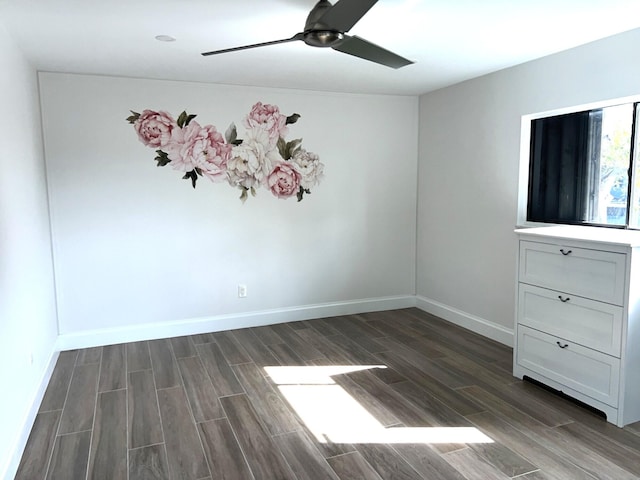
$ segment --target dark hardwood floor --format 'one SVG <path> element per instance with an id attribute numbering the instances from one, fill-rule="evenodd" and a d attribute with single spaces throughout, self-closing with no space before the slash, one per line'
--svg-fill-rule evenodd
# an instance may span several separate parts
<path id="1" fill-rule="evenodd" d="M 640 479 L 640 424 L 620 429 L 574 403 L 511 375 L 511 349 L 415 309 L 405 309 L 86 349 L 61 353 L 35 422 L 19 468 L 17 479 L 110 479 L 366 480 L 553 479 Z"/>

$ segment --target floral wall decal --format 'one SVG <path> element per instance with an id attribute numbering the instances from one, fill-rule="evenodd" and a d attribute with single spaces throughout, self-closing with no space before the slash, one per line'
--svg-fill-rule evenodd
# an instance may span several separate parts
<path id="1" fill-rule="evenodd" d="M 300 117 L 297 113 L 287 116 L 281 114 L 277 106 L 257 102 L 242 122 L 247 130 L 245 139 L 238 138 L 236 125 L 232 123 L 223 135 L 212 125 L 201 126 L 195 119 L 196 115 L 184 111 L 175 119 L 165 111 L 144 110 L 140 113 L 132 111 L 127 121 L 133 125 L 140 141 L 148 147 L 155 149 L 157 166 L 162 167 L 169 165 L 174 169 L 183 173 L 183 179 L 190 180 L 194 189 L 199 177 L 205 177 L 215 183 L 226 182 L 242 191 L 240 198 L 243 202 L 248 198 L 248 191 L 255 197 L 257 187 L 267 188 L 276 197 L 285 199 L 295 196 L 299 202 L 320 182 L 323 176 L 324 164 L 320 162 L 319 156 L 302 148 L 302 139 L 285 140 L 290 125 L 296 123 Z"/>

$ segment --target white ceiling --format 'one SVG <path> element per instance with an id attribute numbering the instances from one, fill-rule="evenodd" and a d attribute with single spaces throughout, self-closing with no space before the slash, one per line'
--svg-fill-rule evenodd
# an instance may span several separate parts
<path id="1" fill-rule="evenodd" d="M 290 37 L 303 29 L 307 14 L 315 4 L 314 0 L 0 0 L 0 20 L 26 55 L 39 70 L 138 77 L 329 91 L 416 95 L 621 32 L 640 27 L 640 0 L 380 0 L 349 32 L 415 61 L 414 65 L 395 70 L 327 49 L 319 49 L 297 42 L 202 58 L 200 52 Z M 174 36 L 177 40 L 168 44 L 154 39 L 161 34 Z"/>

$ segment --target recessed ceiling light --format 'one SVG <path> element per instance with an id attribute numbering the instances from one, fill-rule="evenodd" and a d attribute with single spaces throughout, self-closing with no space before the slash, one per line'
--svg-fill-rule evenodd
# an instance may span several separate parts
<path id="1" fill-rule="evenodd" d="M 169 35 L 159 35 L 155 36 L 155 38 L 156 40 L 164 42 L 172 42 L 177 40 L 173 37 Z"/>

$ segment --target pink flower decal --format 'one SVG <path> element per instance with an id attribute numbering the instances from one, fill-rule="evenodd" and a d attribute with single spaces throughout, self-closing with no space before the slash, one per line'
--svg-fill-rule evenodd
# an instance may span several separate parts
<path id="1" fill-rule="evenodd" d="M 267 184 L 272 193 L 279 198 L 287 198 L 297 194 L 300 188 L 301 175 L 297 170 L 294 163 L 289 162 L 282 162 L 277 164 L 267 179 Z"/>
<path id="2" fill-rule="evenodd" d="M 145 145 L 154 148 L 162 148 L 167 144 L 171 136 L 172 132 L 177 126 L 176 121 L 167 113 L 163 111 L 158 112 L 150 110 L 143 110 L 134 122 L 134 127 L 139 139 Z"/>
<path id="3" fill-rule="evenodd" d="M 269 189 L 275 197 L 282 198 L 296 197 L 300 202 L 306 194 L 311 194 L 310 188 L 318 185 L 323 176 L 324 166 L 317 155 L 302 148 L 302 138 L 286 141 L 284 137 L 288 132 L 288 125 L 296 123 L 300 117 L 297 113 L 287 116 L 281 114 L 277 106 L 257 102 L 245 118 L 244 124 L 247 128 L 247 139 L 239 138 L 235 122 L 222 135 L 212 124 L 203 126 L 193 119 L 197 116 L 183 111 L 175 120 L 167 112 L 144 109 L 141 113 L 133 112 L 126 120 L 133 125 L 138 137 L 143 144 L 155 150 L 157 166 L 163 167 L 170 164 L 173 169 L 184 174 L 182 178 L 190 181 L 194 189 L 199 177 L 206 177 L 213 182 L 225 181 L 233 187 L 241 190 L 240 199 L 244 202 L 248 197 L 248 191 L 255 197 L 257 188 L 262 187 Z"/>
<path id="4" fill-rule="evenodd" d="M 166 149 L 172 168 L 179 171 L 188 172 L 195 170 L 214 181 L 226 180 L 226 167 L 231 151 L 231 145 L 226 144 L 221 134 L 211 125 L 201 127 L 196 121 L 192 121 L 183 128 L 178 128 L 174 130 Z"/>
<path id="5" fill-rule="evenodd" d="M 287 123 L 287 117 L 281 114 L 278 107 L 270 104 L 263 105 L 260 101 L 253 106 L 251 111 L 245 119 L 245 126 L 250 129 L 260 128 L 266 131 L 271 144 L 275 144 L 280 137 L 284 138 L 288 132 Z"/>

